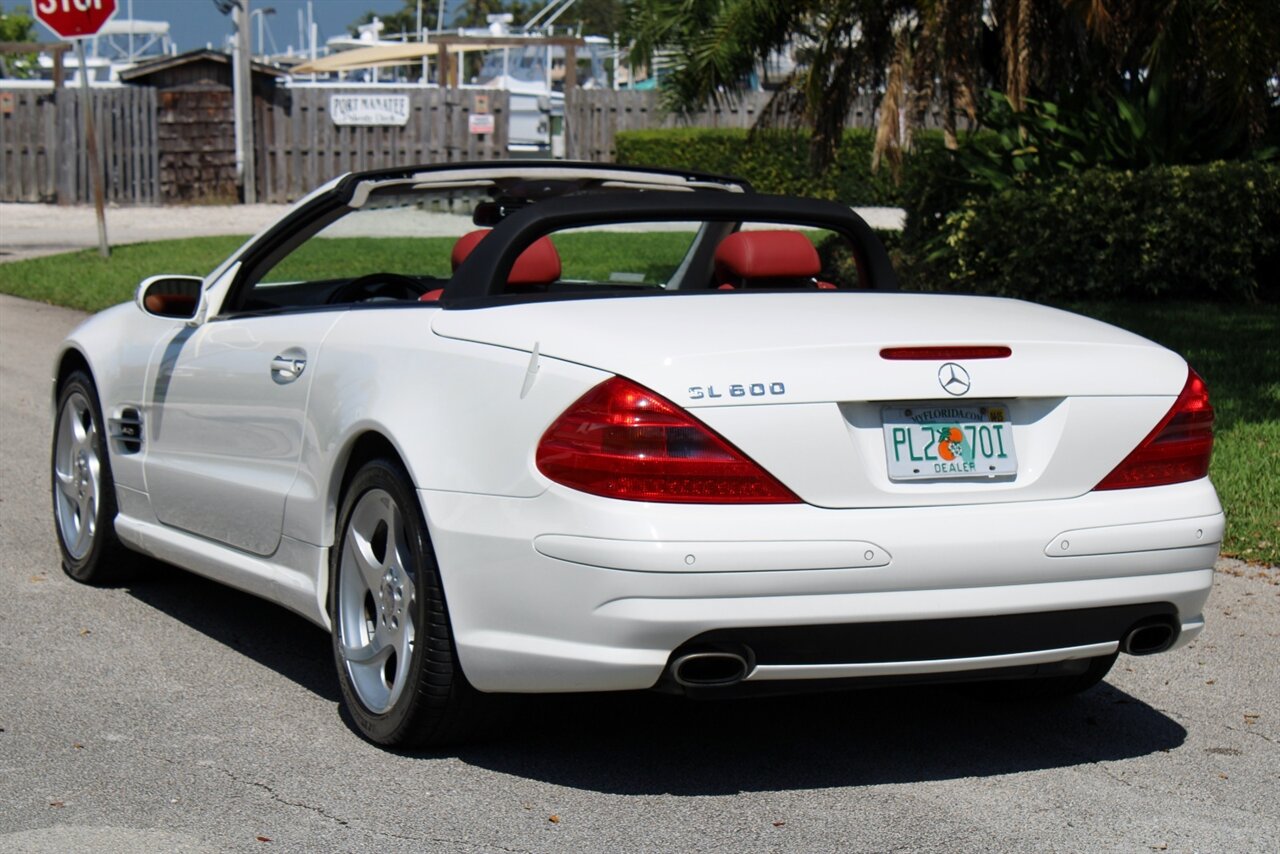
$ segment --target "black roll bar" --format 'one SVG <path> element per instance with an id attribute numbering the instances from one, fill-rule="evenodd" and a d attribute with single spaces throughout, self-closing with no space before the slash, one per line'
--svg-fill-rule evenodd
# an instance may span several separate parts
<path id="1" fill-rule="evenodd" d="M 508 274 L 522 251 L 541 236 L 569 227 L 638 222 L 713 221 L 726 222 L 770 222 L 827 229 L 843 234 L 853 244 L 871 290 L 898 291 L 898 281 L 885 248 L 869 225 L 849 207 L 834 202 L 775 195 L 653 191 L 643 192 L 593 193 L 541 201 L 512 214 L 499 223 L 458 268 L 444 289 L 440 304 L 445 308 L 470 308 L 493 303 L 488 299 L 503 293 Z"/>

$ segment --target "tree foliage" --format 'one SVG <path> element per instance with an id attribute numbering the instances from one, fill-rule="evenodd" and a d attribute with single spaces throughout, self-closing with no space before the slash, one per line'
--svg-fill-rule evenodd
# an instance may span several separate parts
<path id="1" fill-rule="evenodd" d="M 5 11 L 4 4 L 0 2 L 0 42 L 36 42 L 35 31 L 35 19 L 30 15 L 28 7 L 21 5 L 15 5 L 11 11 Z"/>
<path id="2" fill-rule="evenodd" d="M 669 64 L 662 86 L 668 108 L 685 113 L 738 98 L 747 80 L 772 52 L 791 46 L 797 62 L 795 72 L 781 83 L 764 123 L 802 125 L 812 129 L 813 155 L 819 166 L 830 162 L 855 98 L 869 94 L 879 103 L 881 121 L 875 158 L 888 157 L 891 165 L 911 144 L 911 130 L 920 126 L 931 105 L 940 105 L 942 126 L 954 146 L 962 118 L 977 122 L 985 90 L 996 90 L 1013 113 L 1022 113 L 1030 101 L 1056 103 L 1066 111 L 1105 101 L 1144 108 L 1143 146 L 1173 154 L 1182 146 L 1181 129 L 1194 122 L 1211 129 L 1217 146 L 1240 153 L 1258 149 L 1275 125 L 1280 74 L 1280 3 L 1271 0 L 784 0 L 627 0 L 625 32 L 635 62 Z"/>
<path id="3" fill-rule="evenodd" d="M 5 11 L 4 5 L 0 2 L 0 42 L 37 42 L 35 31 L 36 20 L 28 13 L 28 8 L 22 5 L 17 5 L 10 11 Z M 37 67 L 37 54 L 0 54 L 0 76 L 11 76 L 21 80 L 33 76 Z"/>

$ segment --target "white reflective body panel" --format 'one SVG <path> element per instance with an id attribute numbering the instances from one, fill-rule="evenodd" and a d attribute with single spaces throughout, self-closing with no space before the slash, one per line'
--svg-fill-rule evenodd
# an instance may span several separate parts
<path id="1" fill-rule="evenodd" d="M 300 457 L 310 388 L 324 336 L 341 315 L 332 311 L 298 315 L 233 318 L 206 323 L 194 329 L 184 326 L 163 343 L 148 378 L 145 413 L 146 437 L 146 484 L 159 522 L 259 555 L 273 554 L 280 541 L 286 495 L 292 486 Z M 296 376 L 272 369 L 273 361 L 282 355 L 302 367 Z"/>
<path id="2" fill-rule="evenodd" d="M 432 328 L 440 335 L 528 350 L 537 342 L 540 353 L 579 363 L 601 364 L 656 391 L 708 423 L 806 501 L 824 507 L 921 506 L 1073 497 L 1086 493 L 1138 444 L 1167 410 L 1186 381 L 1187 365 L 1180 357 L 1137 336 L 1080 316 L 1011 300 L 971 297 L 819 292 L 792 294 L 725 294 L 632 299 L 622 310 L 615 300 L 589 300 L 437 314 Z M 941 404 L 968 399 L 1009 403 L 1019 461 L 1016 478 L 905 482 L 890 481 L 884 449 L 882 411 L 886 403 L 925 401 Z M 959 360 L 972 380 L 964 396 L 949 396 L 938 380 L 943 360 L 893 361 L 880 357 L 881 348 L 941 343 L 1009 346 L 1013 355 L 1003 359 Z"/>
<path id="3" fill-rule="evenodd" d="M 194 330 L 123 305 L 86 322 L 69 340 L 90 361 L 108 416 L 126 405 L 145 407 L 143 451 L 112 455 L 122 511 L 116 528 L 128 545 L 277 601 L 326 626 L 327 561 L 345 466 L 359 436 L 376 431 L 394 447 L 417 487 L 440 566 L 464 671 L 481 690 L 558 691 L 646 688 L 655 682 L 676 645 L 713 628 L 963 617 L 1154 602 L 1174 604 L 1185 642 L 1198 630 L 1221 534 L 1221 509 L 1209 481 L 1100 493 L 1090 490 L 1161 419 L 1187 379 L 1184 360 L 1149 342 L 1094 321 L 1003 299 L 816 293 L 581 300 L 459 311 L 413 305 L 288 314 L 253 329 L 218 320 Z M 754 507 L 641 504 L 585 495 L 550 482 L 534 465 L 535 444 L 551 422 L 587 390 L 615 373 L 628 376 L 689 409 L 770 471 L 807 503 Z M 1009 402 L 1017 441 L 1018 475 L 1008 482 L 890 482 L 879 415 L 885 402 L 945 399 L 934 362 L 889 362 L 879 348 L 940 343 L 1009 345 L 1011 358 L 965 362 L 976 398 Z M 283 345 L 306 350 L 305 385 L 272 383 L 269 361 Z M 774 399 L 728 396 L 729 385 L 784 384 Z M 902 673 L 925 672 L 936 664 L 902 662 Z M 790 671 L 760 678 L 812 678 L 814 673 Z M 1068 531 L 1078 550 L 1052 548 Z M 171 340 L 188 336 L 164 367 Z"/>
<path id="4" fill-rule="evenodd" d="M 482 689 L 521 691 L 649 688 L 659 677 L 672 650 L 690 638 L 714 629 L 958 618 L 1160 602 L 1173 603 L 1184 629 L 1180 644 L 1194 638 L 1210 588 L 1222 529 L 1222 514 L 1210 483 L 1202 481 L 1145 490 L 1141 498 L 1106 491 L 1068 500 L 948 507 L 826 510 L 809 506 L 736 508 L 642 504 L 643 510 L 555 486 L 537 498 L 520 499 L 421 491 L 441 564 L 455 570 L 445 579 L 460 655 L 469 678 Z M 1067 528 L 1109 528 L 1124 523 L 1129 538 L 1111 542 L 1108 552 L 1078 557 L 1049 557 L 1045 547 Z M 528 546 L 541 535 L 582 536 L 587 532 L 600 540 L 601 566 L 553 557 Z M 843 540 L 871 542 L 890 558 L 879 566 L 832 566 L 832 543 Z M 1174 548 L 1151 550 L 1146 528 L 1179 517 L 1186 536 Z M 644 539 L 696 559 L 671 561 L 672 571 L 654 571 L 653 551 Z M 722 544 L 735 538 L 762 545 L 755 557 L 736 556 Z M 771 567 L 769 554 L 793 544 L 796 555 Z M 617 553 L 627 543 L 637 543 L 629 567 L 621 568 Z M 726 556 L 738 559 L 739 571 L 721 571 Z"/>

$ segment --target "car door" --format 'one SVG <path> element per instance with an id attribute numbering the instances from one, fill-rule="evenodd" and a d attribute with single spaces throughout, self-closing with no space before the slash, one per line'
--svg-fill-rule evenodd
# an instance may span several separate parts
<path id="1" fill-rule="evenodd" d="M 160 522 L 261 556 L 275 552 L 281 537 L 285 499 L 295 477 L 304 436 L 308 395 L 322 341 L 343 312 L 315 311 L 273 315 L 218 318 L 197 327 L 182 327 L 156 354 L 149 378 L 145 478 L 152 506 Z"/>

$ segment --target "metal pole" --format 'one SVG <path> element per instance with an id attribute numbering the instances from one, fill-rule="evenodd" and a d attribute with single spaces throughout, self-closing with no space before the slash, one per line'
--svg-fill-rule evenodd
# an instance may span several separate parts
<path id="1" fill-rule="evenodd" d="M 239 0 L 233 12 L 236 29 L 233 76 L 233 98 L 238 108 L 236 127 L 237 159 L 245 204 L 256 204 L 256 171 L 253 126 L 253 103 L 251 73 L 251 58 L 252 54 L 250 29 L 251 21 L 250 0 Z"/>
<path id="2" fill-rule="evenodd" d="M 313 64 L 317 58 L 317 52 L 318 28 L 314 21 L 312 0 L 307 0 L 307 22 L 309 45 L 309 59 Z M 312 83 L 316 82 L 318 76 L 313 72 L 310 77 Z"/>
<path id="3" fill-rule="evenodd" d="M 99 157 L 93 114 L 93 102 L 88 77 L 88 71 L 83 39 L 76 39 L 75 45 L 80 68 L 81 89 L 84 101 L 85 127 L 87 149 L 96 214 L 99 249 L 100 256 L 105 259 L 110 257 L 105 221 L 102 164 Z"/>
<path id="4" fill-rule="evenodd" d="M 417 0 L 416 17 L 416 25 L 419 44 L 425 44 L 426 39 L 423 27 L 423 0 Z M 425 53 L 421 58 L 420 77 L 419 85 L 426 85 L 427 81 L 428 65 Z"/>
<path id="5" fill-rule="evenodd" d="M 241 52 L 238 36 L 233 32 L 233 37 L 230 44 L 232 68 L 232 94 L 235 173 L 237 186 L 243 186 L 244 164 L 243 156 L 244 152 L 243 137 L 244 124 L 242 116 L 242 100 L 240 96 L 241 83 L 240 74 L 240 61 L 239 56 Z M 239 12 L 238 7 L 232 11 L 233 30 L 238 26 L 238 18 Z"/>

